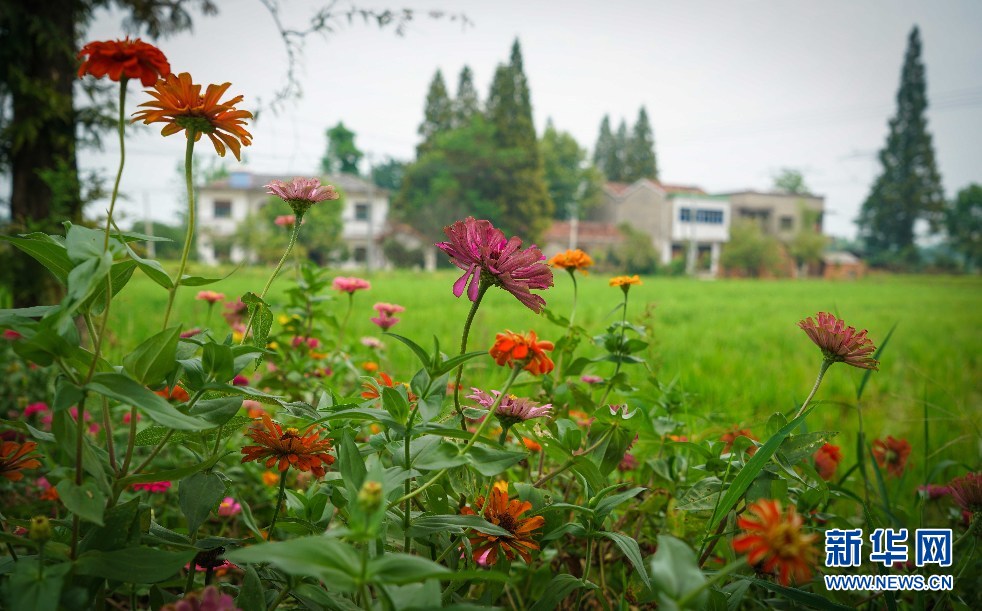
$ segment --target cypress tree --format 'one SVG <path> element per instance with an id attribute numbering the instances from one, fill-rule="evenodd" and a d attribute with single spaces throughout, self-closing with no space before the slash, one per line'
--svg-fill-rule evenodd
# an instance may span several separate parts
<path id="1" fill-rule="evenodd" d="M 658 176 L 652 129 L 645 109 L 642 105 L 638 117 L 624 151 L 624 181 L 631 182 L 643 178 L 657 180 Z"/>
<path id="2" fill-rule="evenodd" d="M 622 119 L 613 138 L 613 146 L 607 157 L 608 175 L 608 180 L 623 182 L 628 180 L 625 164 L 625 155 L 628 145 L 628 133 L 626 122 Z"/>
<path id="3" fill-rule="evenodd" d="M 869 256 L 875 261 L 883 263 L 893 262 L 912 263 L 917 261 L 917 251 L 914 241 L 914 224 L 919 219 L 929 220 L 934 230 L 944 208 L 944 197 L 940 177 L 936 166 L 931 134 L 927 130 L 926 108 L 928 104 L 926 92 L 925 66 L 921 60 L 921 43 L 917 26 L 910 33 L 897 97 L 897 112 L 889 121 L 889 131 L 885 145 L 879 154 L 882 170 L 863 205 L 857 222 Z"/>
<path id="4" fill-rule="evenodd" d="M 616 148 L 616 143 L 610 125 L 609 115 L 604 115 L 601 123 L 597 141 L 595 146 L 593 160 L 595 165 L 605 176 L 609 180 L 616 180 L 611 174 L 612 170 L 616 171 L 617 164 L 616 157 L 617 153 Z"/>
<path id="5" fill-rule="evenodd" d="M 469 125 L 474 116 L 480 112 L 480 103 L 478 93 L 474 85 L 473 79 L 473 75 L 469 67 L 464 66 L 459 76 L 456 97 L 453 103 L 453 117 L 452 124 L 455 129 Z"/>
<path id="6" fill-rule="evenodd" d="M 426 100 L 423 123 L 418 127 L 418 132 L 422 139 L 421 143 L 416 147 L 418 156 L 432 147 L 433 141 L 437 134 L 444 133 L 452 128 L 453 108 L 441 71 L 437 70 L 430 85 Z"/>

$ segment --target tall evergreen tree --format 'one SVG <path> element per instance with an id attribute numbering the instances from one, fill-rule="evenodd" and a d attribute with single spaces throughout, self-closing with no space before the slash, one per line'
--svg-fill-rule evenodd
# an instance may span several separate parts
<path id="1" fill-rule="evenodd" d="M 443 133 L 452 128 L 453 108 L 441 71 L 437 70 L 430 85 L 425 104 L 424 119 L 418 129 L 418 133 L 423 138 L 417 149 L 417 154 L 420 155 L 431 148 L 434 139 L 438 134 Z"/>
<path id="2" fill-rule="evenodd" d="M 487 107 L 488 121 L 494 129 L 496 145 L 504 152 L 503 158 L 505 178 L 497 190 L 499 206 L 502 211 L 502 222 L 505 228 L 529 240 L 536 240 L 549 225 L 554 206 L 546 189 L 543 166 L 533 122 L 529 87 L 524 72 L 520 46 L 517 39 L 513 45 L 509 65 L 498 65 L 488 98 Z"/>
<path id="3" fill-rule="evenodd" d="M 869 256 L 875 261 L 913 263 L 917 258 L 917 251 L 914 241 L 914 224 L 919 219 L 927 219 L 934 229 L 944 209 L 944 197 L 940 177 L 936 165 L 931 135 L 928 131 L 925 113 L 928 103 L 926 93 L 925 67 L 921 59 L 921 43 L 917 26 L 910 32 L 897 98 L 897 112 L 889 122 L 889 132 L 885 146 L 879 153 L 882 170 L 863 205 L 857 222 Z"/>
<path id="4" fill-rule="evenodd" d="M 340 121 L 336 126 L 327 130 L 328 145 L 326 154 L 321 159 L 321 170 L 326 174 L 342 173 L 356 175 L 360 174 L 358 166 L 364 154 L 355 145 L 355 133 L 347 129 Z"/>
<path id="5" fill-rule="evenodd" d="M 612 176 L 612 171 L 617 171 L 618 164 L 616 143 L 611 129 L 609 115 L 604 115 L 600 127 L 598 138 L 595 146 L 593 160 L 595 165 L 605 176 L 609 180 L 617 180 L 617 178 Z"/>
<path id="6" fill-rule="evenodd" d="M 638 117 L 623 153 L 624 159 L 624 180 L 629 183 L 642 178 L 648 178 L 654 180 L 658 179 L 657 163 L 654 148 L 654 139 L 651 126 L 645 109 L 642 105 L 639 111 Z"/>
<path id="7" fill-rule="evenodd" d="M 607 158 L 607 179 L 613 181 L 623 182 L 628 180 L 625 164 L 625 154 L 628 144 L 628 130 L 625 121 L 622 119 L 613 138 L 613 147 Z"/>
<path id="8" fill-rule="evenodd" d="M 464 66 L 459 76 L 456 97 L 453 102 L 452 106 L 453 112 L 452 121 L 452 125 L 454 129 L 470 125 L 472 119 L 476 114 L 480 113 L 480 103 L 479 96 L 473 81 L 473 74 L 469 67 Z"/>

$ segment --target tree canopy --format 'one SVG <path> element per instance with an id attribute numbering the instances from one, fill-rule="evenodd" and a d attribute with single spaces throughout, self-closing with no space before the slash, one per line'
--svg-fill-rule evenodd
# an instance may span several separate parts
<path id="1" fill-rule="evenodd" d="M 341 173 L 359 175 L 359 164 L 364 154 L 357 147 L 355 143 L 355 133 L 345 127 L 342 121 L 335 126 L 326 130 L 326 136 L 328 140 L 327 150 L 321 161 L 322 172 L 326 174 L 334 174 Z"/>

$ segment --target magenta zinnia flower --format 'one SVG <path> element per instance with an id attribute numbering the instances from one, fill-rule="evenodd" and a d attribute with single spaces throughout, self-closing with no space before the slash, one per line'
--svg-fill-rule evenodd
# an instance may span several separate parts
<path id="1" fill-rule="evenodd" d="M 340 195 L 332 185 L 322 185 L 317 178 L 307 178 L 295 177 L 292 181 L 288 182 L 273 180 L 265 186 L 268 194 L 278 196 L 291 206 L 297 218 L 301 219 L 308 209 L 314 204 L 322 201 L 339 199 Z"/>
<path id="2" fill-rule="evenodd" d="M 520 398 L 513 395 L 505 395 L 494 412 L 504 425 L 510 426 L 518 422 L 522 422 L 530 419 L 550 416 L 552 404 L 541 405 L 527 398 Z M 489 410 L 501 393 L 493 389 L 490 394 L 472 387 L 473 394 L 466 396 Z"/>
<path id="3" fill-rule="evenodd" d="M 876 349 L 871 339 L 867 337 L 865 329 L 859 332 L 853 327 L 846 327 L 844 321 L 837 318 L 830 313 L 821 312 L 817 313 L 817 325 L 810 316 L 797 324 L 820 349 L 828 362 L 843 362 L 858 368 L 878 370 L 878 361 L 871 356 Z"/>
<path id="4" fill-rule="evenodd" d="M 507 238 L 487 220 L 475 220 L 472 216 L 444 228 L 448 241 L 435 244 L 450 257 L 451 262 L 465 272 L 453 285 L 454 296 L 460 297 L 467 286 L 468 299 L 476 301 L 482 284 L 497 286 L 507 291 L 537 314 L 546 303 L 542 296 L 531 294 L 530 289 L 542 290 L 553 286 L 553 272 L 546 264 L 543 253 L 534 245 L 521 250 L 522 240 L 517 237 Z"/>
<path id="5" fill-rule="evenodd" d="M 219 506 L 217 513 L 219 516 L 226 517 L 234 516 L 240 513 L 242 509 L 240 504 L 232 497 L 225 497 Z"/>
<path id="6" fill-rule="evenodd" d="M 337 290 L 351 294 L 359 290 L 366 290 L 371 288 L 371 285 L 369 281 L 355 277 L 335 277 L 332 283 L 332 287 Z"/>
<path id="7" fill-rule="evenodd" d="M 132 488 L 135 490 L 144 490 L 151 493 L 163 493 L 170 489 L 171 485 L 171 481 L 161 481 L 159 482 L 137 483 L 132 484 Z"/>

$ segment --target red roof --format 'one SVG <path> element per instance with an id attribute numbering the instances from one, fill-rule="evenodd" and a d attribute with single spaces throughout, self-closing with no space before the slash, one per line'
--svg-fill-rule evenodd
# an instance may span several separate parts
<path id="1" fill-rule="evenodd" d="M 577 231 L 577 241 L 584 243 L 619 243 L 624 237 L 616 225 L 592 221 L 579 221 Z M 564 243 L 568 241 L 570 234 L 570 221 L 554 221 L 552 225 L 545 233 L 543 237 L 543 243 Z"/>
<path id="2" fill-rule="evenodd" d="M 677 185 L 662 183 L 644 178 L 633 183 L 615 182 L 609 182 L 605 185 L 607 190 L 614 195 L 618 197 L 622 196 L 631 188 L 639 184 L 647 184 L 651 186 L 656 187 L 668 193 L 706 195 L 706 192 L 700 187 L 692 185 Z"/>

